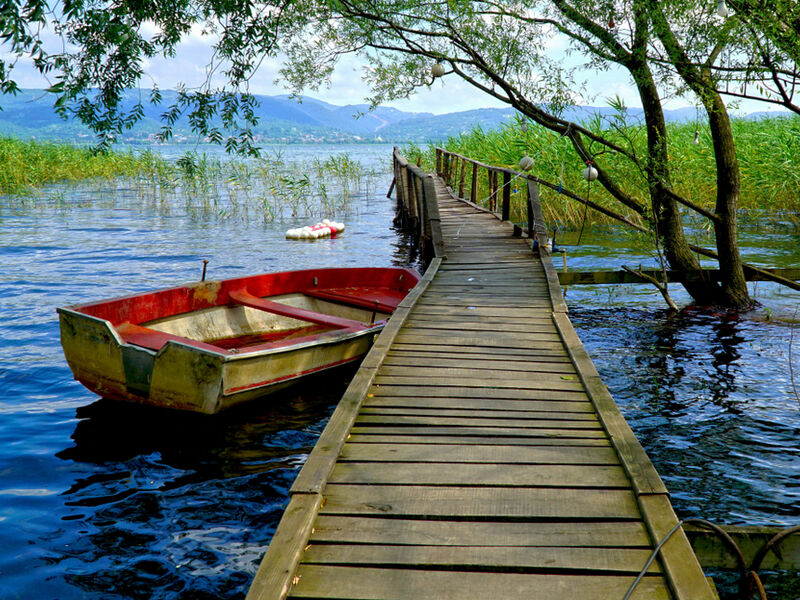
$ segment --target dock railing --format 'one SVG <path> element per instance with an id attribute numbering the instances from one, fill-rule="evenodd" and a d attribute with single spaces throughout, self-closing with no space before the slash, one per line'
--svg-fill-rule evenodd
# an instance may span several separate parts
<path id="1" fill-rule="evenodd" d="M 436 172 L 458 197 L 482 209 L 487 209 L 478 203 L 483 199 L 479 197 L 479 177 L 486 177 L 488 188 L 488 210 L 495 213 L 503 221 L 510 221 L 511 214 L 512 183 L 520 178 L 524 183 L 524 202 L 527 220 L 526 227 L 520 229 L 518 233 L 524 233 L 534 240 L 534 246 L 549 252 L 546 226 L 543 216 L 539 192 L 539 180 L 521 171 L 515 171 L 508 168 L 490 165 L 441 148 L 436 148 Z M 468 168 L 470 172 L 470 183 L 467 189 L 466 178 Z"/>
<path id="2" fill-rule="evenodd" d="M 426 265 L 434 258 L 441 258 L 444 254 L 435 184 L 431 176 L 425 173 L 420 167 L 410 163 L 399 152 L 395 146 L 393 154 L 394 187 L 397 199 L 397 219 L 402 226 L 415 234 Z"/>

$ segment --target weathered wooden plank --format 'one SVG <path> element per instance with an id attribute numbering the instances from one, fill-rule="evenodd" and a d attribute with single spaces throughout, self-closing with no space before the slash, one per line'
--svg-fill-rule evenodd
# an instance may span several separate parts
<path id="1" fill-rule="evenodd" d="M 562 489 L 498 487 L 452 487 L 411 485 L 403 486 L 331 484 L 326 487 L 324 505 L 320 514 L 354 515 L 358 514 L 433 518 L 518 520 L 579 518 L 586 519 L 600 519 L 639 520 L 640 514 L 633 494 L 628 490 Z"/>
<path id="2" fill-rule="evenodd" d="M 375 368 L 380 364 L 408 314 L 409 308 L 422 294 L 434 277 L 440 260 L 436 260 L 430 266 L 427 273 L 409 293 L 381 333 L 348 387 L 294 483 L 291 489 L 291 493 L 320 493 L 351 427 L 361 403 L 366 396 L 375 374 Z"/>
<path id="3" fill-rule="evenodd" d="M 510 272 L 506 270 L 497 272 L 491 271 L 474 272 L 466 271 L 443 273 L 437 276 L 436 286 L 460 285 L 465 286 L 492 286 L 512 287 L 520 285 L 525 286 L 546 284 L 546 278 L 544 270 L 537 272 L 531 270 L 523 272 Z"/>
<path id="4" fill-rule="evenodd" d="M 417 397 L 450 398 L 456 399 L 463 398 L 535 400 L 577 401 L 584 401 L 589 398 L 584 391 L 547 390 L 541 389 L 518 389 L 451 387 L 438 387 L 395 385 L 382 384 L 371 389 L 369 393 L 375 397 L 379 396 L 390 397 Z"/>
<path id="5" fill-rule="evenodd" d="M 563 374 L 576 374 L 573 364 L 560 361 L 537 362 L 533 360 L 522 362 L 507 360 L 460 358 L 446 358 L 426 356 L 416 356 L 410 353 L 401 354 L 392 352 L 384 360 L 385 368 L 389 366 L 396 367 L 428 367 L 432 369 L 445 368 L 451 368 L 470 369 L 475 375 L 479 372 L 501 370 L 506 373 L 511 372 Z"/>
<path id="6" fill-rule="evenodd" d="M 660 558 L 665 575 L 675 597 L 681 600 L 715 600 L 715 593 L 708 584 L 696 557 L 683 530 L 679 529 L 663 546 L 660 553 Z M 638 496 L 639 507 L 654 544 L 660 542 L 678 522 L 668 498 L 667 494 L 652 494 Z"/>
<path id="7" fill-rule="evenodd" d="M 517 377 L 513 379 L 495 380 L 489 380 L 482 378 L 437 377 L 423 378 L 416 376 L 386 376 L 378 374 L 374 379 L 375 385 L 398 385 L 418 386 L 422 384 L 428 387 L 472 387 L 486 389 L 509 388 L 517 390 L 531 389 L 536 390 L 546 389 L 553 390 L 574 391 L 579 392 L 583 391 L 583 386 L 575 379 L 564 379 L 572 376 L 566 375 L 561 378 L 540 378 L 532 379 Z"/>
<path id="8" fill-rule="evenodd" d="M 352 434 L 408 435 L 451 436 L 497 436 L 537 438 L 574 438 L 607 439 L 605 432 L 596 429 L 538 428 L 510 427 L 452 426 L 388 426 L 365 424 L 358 424 L 352 428 Z"/>
<path id="9" fill-rule="evenodd" d="M 329 483 L 376 485 L 411 485 L 534 488 L 581 488 L 630 489 L 630 483 L 621 466 L 595 465 L 556 465 L 453 463 L 392 462 L 390 467 L 380 462 L 338 462 L 329 478 Z"/>
<path id="10" fill-rule="evenodd" d="M 414 311 L 409 321 L 415 323 L 444 324 L 472 324 L 476 325 L 481 324 L 504 325 L 521 325 L 533 328 L 538 327 L 546 327 L 548 331 L 553 325 L 552 320 L 549 313 L 546 310 L 537 316 L 528 316 L 476 315 L 452 314 L 448 315 L 442 314 L 425 314 L 424 312 Z M 530 329 L 534 331 L 537 329 Z"/>
<path id="11" fill-rule="evenodd" d="M 425 406 L 408 407 L 363 405 L 359 414 L 366 415 L 380 415 L 388 419 L 398 416 L 421 416 L 456 417 L 488 419 L 525 420 L 536 419 L 543 420 L 588 421 L 599 424 L 596 415 L 591 411 L 576 412 L 541 410 L 537 411 L 523 410 L 494 410 L 488 407 L 481 409 L 462 409 L 450 406 L 446 408 Z"/>
<path id="12" fill-rule="evenodd" d="M 444 306 L 448 307 L 458 304 L 489 308 L 548 308 L 552 306 L 550 299 L 545 297 L 527 296 L 494 295 L 490 293 L 480 294 L 469 292 L 456 292 L 450 293 L 443 291 L 426 295 L 425 300 L 426 306 Z"/>
<path id="13" fill-rule="evenodd" d="M 312 544 L 306 551 L 302 560 L 302 564 L 316 564 L 369 567 L 405 567 L 417 569 L 453 570 L 466 571 L 530 573 L 542 572 L 550 574 L 568 572 L 573 575 L 582 571 L 588 571 L 595 575 L 599 573 L 625 573 L 636 576 L 649 558 L 650 551 L 646 549 L 618 548 L 611 552 L 605 548 L 555 547 L 543 548 L 487 546 L 463 546 L 393 545 L 380 545 Z M 660 566 L 656 561 L 647 572 L 651 574 L 660 573 Z"/>
<path id="14" fill-rule="evenodd" d="M 435 382 L 447 378 L 463 378 L 467 379 L 476 378 L 488 382 L 499 380 L 526 381 L 534 383 L 538 387 L 546 387 L 544 383 L 552 380 L 571 381 L 577 381 L 577 375 L 574 370 L 563 369 L 559 372 L 555 368 L 551 371 L 543 367 L 536 371 L 530 370 L 506 370 L 499 366 L 494 369 L 487 369 L 477 370 L 470 368 L 455 367 L 411 365 L 386 365 L 381 370 L 382 375 L 389 377 L 412 377 L 427 380 L 431 379 Z M 543 365 L 549 366 L 550 362 Z"/>
<path id="15" fill-rule="evenodd" d="M 517 339 L 508 335 L 502 336 L 477 336 L 473 337 L 467 336 L 444 335 L 438 336 L 428 336 L 411 332 L 403 332 L 396 337 L 395 344 L 426 345 L 437 347 L 450 346 L 465 346 L 482 351 L 496 348 L 507 352 L 511 350 L 523 350 L 534 353 L 566 354 L 563 344 L 553 341 L 541 341 L 526 339 Z"/>
<path id="16" fill-rule="evenodd" d="M 448 330 L 473 332 L 477 331 L 493 333 L 497 331 L 508 332 L 532 333 L 558 335 L 552 323 L 501 323 L 497 322 L 489 323 L 483 320 L 475 321 L 463 319 L 459 321 L 454 320 L 450 321 L 415 319 L 406 324 L 405 330 L 410 331 L 437 331 Z"/>
<path id="17" fill-rule="evenodd" d="M 568 354 L 564 347 L 553 344 L 538 344 L 534 347 L 523 345 L 519 347 L 510 347 L 499 344 L 493 345 L 471 345 L 467 343 L 451 343 L 447 340 L 436 340 L 416 339 L 408 341 L 395 341 L 391 349 L 393 351 L 440 352 L 450 353 L 454 355 L 483 354 L 493 354 L 499 357 L 509 356 L 520 357 L 540 358 L 547 357 L 559 357 L 568 358 Z"/>
<path id="18" fill-rule="evenodd" d="M 455 410 L 502 411 L 531 411 L 555 413 L 563 412 L 571 414 L 584 413 L 594 416 L 595 412 L 592 404 L 586 401 L 517 400 L 472 398 L 444 398 L 372 395 L 363 404 L 361 409 L 384 408 L 435 408 Z"/>
<path id="19" fill-rule="evenodd" d="M 618 458 L 612 448 L 571 447 L 499 446 L 475 444 L 471 445 L 455 445 L 447 446 L 431 444 L 362 444 L 349 442 L 344 446 L 339 461 L 371 461 L 384 462 L 477 463 L 489 464 L 510 463 L 522 465 L 538 464 L 585 465 L 618 465 Z"/>
<path id="20" fill-rule="evenodd" d="M 482 298 L 502 295 L 503 299 L 523 300 L 548 298 L 547 289 L 543 281 L 525 283 L 519 282 L 504 284 L 499 282 L 466 284 L 462 283 L 453 283 L 449 284 L 437 282 L 426 298 L 430 298 L 439 295 L 462 295 Z"/>
<path id="21" fill-rule="evenodd" d="M 387 355 L 387 359 L 391 357 L 420 359 L 444 359 L 466 363 L 473 362 L 479 362 L 489 365 L 496 361 L 511 366 L 519 366 L 522 371 L 527 367 L 523 363 L 540 363 L 568 365 L 571 370 L 575 368 L 566 354 L 556 354 L 552 353 L 544 354 L 524 350 L 516 352 L 506 353 L 497 352 L 493 349 L 486 352 L 476 351 L 471 353 L 468 347 L 456 347 L 457 352 L 451 352 L 428 350 L 425 347 L 395 344 Z"/>
<path id="22" fill-rule="evenodd" d="M 464 272 L 477 273 L 487 272 L 522 273 L 530 272 L 535 273 L 543 273 L 544 269 L 542 265 L 531 261 L 530 259 L 498 262 L 493 262 L 481 260 L 471 261 L 459 261 L 455 259 L 451 261 L 449 257 L 447 264 L 442 266 L 443 271 L 447 273 L 462 273 Z"/>
<path id="23" fill-rule="evenodd" d="M 355 427 L 382 426 L 389 426 L 393 427 L 410 426 L 419 427 L 423 426 L 442 427 L 488 427 L 530 429 L 562 429 L 585 430 L 600 430 L 601 426 L 598 420 L 574 420 L 556 419 L 552 420 L 532 418 L 522 419 L 518 418 L 500 419 L 495 418 L 432 416 L 415 415 L 409 416 L 404 415 L 368 414 L 360 412 L 355 422 Z"/>
<path id="24" fill-rule="evenodd" d="M 322 496 L 318 494 L 298 494 L 292 496 L 268 549 L 261 562 L 257 573 L 247 595 L 245 600 L 271 600 L 284 597 L 290 588 L 293 576 L 312 529 L 312 525 L 322 502 Z"/>
<path id="25" fill-rule="evenodd" d="M 471 339 L 476 338 L 483 339 L 488 336 L 492 337 L 510 335 L 521 342 L 528 341 L 532 347 L 540 342 L 551 343 L 557 343 L 561 340 L 555 328 L 551 330 L 541 326 L 539 331 L 523 326 L 502 326 L 465 323 L 461 326 L 453 326 L 433 325 L 429 323 L 412 323 L 403 328 L 406 335 L 421 336 L 431 336 L 439 340 L 444 337 L 448 339 L 461 338 Z"/>
<path id="26" fill-rule="evenodd" d="M 571 597 L 583 600 L 606 600 L 623 597 L 632 579 L 623 575 L 590 576 L 501 573 L 459 572 L 388 568 L 384 569 L 315 565 L 302 565 L 298 572 L 298 583 L 291 589 L 291 597 L 322 599 L 397 600 L 446 600 L 450 599 L 473 600 L 491 600 L 515 598 L 563 598 L 567 589 Z M 661 576 L 645 577 L 630 600 L 668 600 L 669 594 Z"/>
<path id="27" fill-rule="evenodd" d="M 558 272 L 559 282 L 564 285 L 631 284 L 649 283 L 632 273 L 622 270 L 615 271 L 604 271 L 582 272 L 578 271 Z M 704 269 L 692 271 L 667 270 L 667 277 L 669 282 L 679 282 L 720 281 L 720 273 L 719 269 Z M 770 269 L 762 268 L 762 270 L 784 278 L 796 281 L 800 280 L 800 269 Z M 765 281 L 770 280 L 761 273 L 747 269 L 745 269 L 745 280 L 750 281 Z M 644 273 L 659 280 L 663 280 L 663 272 L 659 270 L 644 270 Z"/>
<path id="28" fill-rule="evenodd" d="M 485 445 L 511 446 L 519 447 L 528 446 L 611 447 L 611 443 L 606 437 L 594 438 L 563 437 L 508 436 L 495 433 L 480 435 L 460 434 L 442 434 L 432 435 L 427 430 L 421 433 L 410 433 L 406 431 L 401 434 L 386 433 L 382 431 L 366 432 L 353 432 L 347 440 L 351 443 L 368 444 L 375 443 L 404 444 L 457 445 L 463 447 L 467 447 L 472 444 Z"/>
<path id="29" fill-rule="evenodd" d="M 738 569 L 735 558 L 717 535 L 704 527 L 695 525 L 685 525 L 684 528 L 701 565 L 706 568 Z M 751 565 L 756 555 L 772 537 L 782 530 L 778 527 L 744 526 L 724 526 L 724 530 L 735 542 L 742 552 L 746 565 Z M 761 564 L 761 570 L 800 570 L 800 533 L 795 533 L 782 539 L 774 550 L 767 552 Z"/>
<path id="30" fill-rule="evenodd" d="M 631 521 L 495 522 L 388 519 L 379 517 L 348 517 L 319 515 L 310 538 L 310 542 L 354 543 L 367 544 L 404 544 L 438 546 L 455 546 L 556 547 L 560 546 L 606 548 L 649 548 L 651 544 L 649 536 L 643 523 L 639 521 Z"/>
<path id="31" fill-rule="evenodd" d="M 578 371 L 582 382 L 596 408 L 606 430 L 609 434 L 638 494 L 666 494 L 667 490 L 655 469 L 613 400 L 566 315 L 555 312 L 553 318 L 563 337 L 565 344 Z"/>
<path id="32" fill-rule="evenodd" d="M 415 307 L 414 315 L 424 314 L 433 315 L 439 314 L 446 315 L 455 315 L 462 316 L 466 315 L 487 316 L 507 316 L 524 318 L 527 317 L 531 318 L 550 319 L 551 311 L 546 307 L 537 308 L 529 307 L 517 307 L 511 308 L 478 306 L 468 303 L 455 303 L 448 305 L 436 305 L 423 301 Z"/>

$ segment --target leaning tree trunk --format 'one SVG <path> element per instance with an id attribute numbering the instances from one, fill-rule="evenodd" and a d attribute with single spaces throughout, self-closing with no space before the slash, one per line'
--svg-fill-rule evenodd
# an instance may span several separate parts
<path id="1" fill-rule="evenodd" d="M 659 94 L 651 73 L 644 59 L 634 54 L 628 66 L 637 86 L 642 103 L 646 126 L 648 146 L 648 166 L 646 170 L 651 201 L 657 233 L 667 261 L 672 269 L 687 271 L 695 271 L 700 269 L 700 263 L 685 238 L 679 205 L 668 192 L 671 187 L 671 178 L 667 145 L 667 129 Z M 721 301 L 721 288 L 715 281 L 683 283 L 684 287 L 696 303 L 703 305 L 716 304 Z"/>
<path id="2" fill-rule="evenodd" d="M 718 218 L 714 225 L 719 264 L 721 275 L 721 291 L 724 305 L 743 309 L 752 305 L 747 288 L 742 262 L 738 247 L 737 224 L 737 215 L 740 190 L 740 172 L 730 120 L 722 98 L 716 92 L 710 92 L 706 97 L 707 110 L 716 163 L 717 191 L 715 212 Z"/>
<path id="3" fill-rule="evenodd" d="M 714 219 L 713 219 L 721 278 L 719 299 L 714 303 L 734 308 L 746 308 L 752 305 L 747 289 L 737 239 L 737 214 L 740 185 L 740 174 L 733 135 L 727 110 L 721 97 L 716 91 L 709 66 L 697 67 L 672 31 L 663 10 L 663 5 L 655 0 L 648 0 L 645 4 L 655 32 L 662 44 L 667 55 L 680 77 L 701 100 L 708 114 L 716 164 L 717 194 Z"/>

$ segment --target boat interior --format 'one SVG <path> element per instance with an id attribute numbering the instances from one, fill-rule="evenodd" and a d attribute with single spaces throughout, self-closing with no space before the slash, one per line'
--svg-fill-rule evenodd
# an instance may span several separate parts
<path id="1" fill-rule="evenodd" d="M 386 304 L 378 301 L 371 310 L 360 306 L 345 303 L 341 297 L 334 301 L 302 293 L 287 294 L 268 298 L 259 298 L 244 291 L 230 292 L 231 303 L 135 324 L 124 323 L 115 327 L 126 342 L 157 350 L 170 340 L 175 340 L 218 352 L 237 353 L 275 348 L 368 329 L 385 321 L 389 315 Z"/>

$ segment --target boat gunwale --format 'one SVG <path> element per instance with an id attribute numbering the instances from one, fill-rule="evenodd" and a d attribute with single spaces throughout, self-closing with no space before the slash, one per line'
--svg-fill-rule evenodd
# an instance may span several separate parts
<path id="1" fill-rule="evenodd" d="M 170 339 L 160 348 L 156 350 L 124 340 L 116 328 L 110 321 L 69 308 L 59 307 L 57 312 L 74 315 L 105 324 L 112 333 L 119 346 L 129 346 L 148 353 L 156 357 L 165 352 L 169 344 L 181 347 L 187 347 L 198 353 L 221 358 L 226 362 L 255 358 L 299 350 L 317 346 L 333 344 L 380 332 L 385 325 L 386 321 L 377 322 L 371 326 L 366 325 L 362 330 L 343 329 L 323 332 L 318 334 L 297 338 L 290 343 L 282 342 L 273 342 L 261 345 L 253 346 L 251 350 L 241 351 L 229 351 L 221 348 L 216 351 L 196 345 L 190 338 Z"/>

